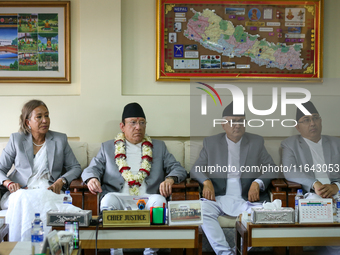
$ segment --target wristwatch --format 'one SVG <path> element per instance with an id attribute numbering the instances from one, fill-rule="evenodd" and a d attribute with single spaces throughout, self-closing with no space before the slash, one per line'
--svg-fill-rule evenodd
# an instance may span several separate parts
<path id="1" fill-rule="evenodd" d="M 166 179 L 170 179 L 174 180 L 174 183 L 177 183 L 177 179 L 178 181 L 177 177 L 173 176 L 169 176 L 167 177 L 166 178 Z"/>
<path id="2" fill-rule="evenodd" d="M 58 178 L 61 179 L 64 185 L 62 186 L 67 187 L 67 183 L 68 183 L 66 179 L 67 178 L 62 177 Z"/>

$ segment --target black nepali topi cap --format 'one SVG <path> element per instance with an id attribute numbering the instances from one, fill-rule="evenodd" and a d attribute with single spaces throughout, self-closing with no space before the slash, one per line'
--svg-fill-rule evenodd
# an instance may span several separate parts
<path id="1" fill-rule="evenodd" d="M 130 103 L 125 106 L 123 112 L 122 116 L 122 120 L 123 122 L 125 118 L 138 117 L 140 117 L 146 119 L 144 112 L 142 108 L 138 103 L 134 102 L 135 103 Z"/>
<path id="2" fill-rule="evenodd" d="M 231 116 L 245 116 L 245 114 L 233 114 L 233 101 L 227 106 L 226 106 L 222 114 L 222 117 Z"/>
<path id="3" fill-rule="evenodd" d="M 302 106 L 304 106 L 311 114 L 315 113 L 319 114 L 313 103 L 310 101 L 307 102 L 302 104 Z M 297 107 L 296 117 L 296 121 L 299 121 L 301 117 L 305 116 L 305 114 L 298 108 Z"/>

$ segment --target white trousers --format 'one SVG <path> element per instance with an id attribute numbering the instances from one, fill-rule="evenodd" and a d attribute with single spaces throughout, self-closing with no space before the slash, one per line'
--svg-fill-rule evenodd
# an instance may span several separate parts
<path id="1" fill-rule="evenodd" d="M 113 208 L 113 210 L 123 210 L 126 208 L 126 204 L 124 200 L 117 194 L 113 192 L 106 194 L 101 201 L 101 207 L 100 205 L 101 210 L 106 207 L 107 208 Z M 163 196 L 156 194 L 148 196 L 148 201 L 147 201 L 145 209 L 149 211 L 150 207 L 154 207 L 163 206 L 163 202 L 164 203 L 166 204 L 166 200 Z M 149 255 L 156 254 L 159 249 L 147 248 L 144 251 L 143 255 Z M 116 254 L 122 254 L 122 251 L 119 249 L 111 249 L 111 255 Z M 137 204 L 136 207 L 137 209 Z"/>
<path id="2" fill-rule="evenodd" d="M 224 233 L 217 219 L 220 216 L 226 215 L 216 201 L 206 200 L 202 202 L 203 223 L 202 228 L 208 240 L 214 251 L 218 255 L 229 255 L 234 254 L 234 252 L 229 245 L 225 238 Z"/>
<path id="3" fill-rule="evenodd" d="M 203 223 L 202 228 L 205 233 L 210 244 L 217 255 L 221 254 L 226 255 L 234 254 L 234 249 L 231 248 L 226 240 L 222 229 L 217 219 L 220 216 L 226 215 L 233 216 L 237 216 L 245 211 L 251 212 L 251 208 L 256 207 L 262 207 L 262 203 L 251 203 L 242 199 L 241 197 L 237 197 L 228 195 L 222 196 L 217 196 L 215 201 L 205 199 L 201 199 L 202 203 Z"/>

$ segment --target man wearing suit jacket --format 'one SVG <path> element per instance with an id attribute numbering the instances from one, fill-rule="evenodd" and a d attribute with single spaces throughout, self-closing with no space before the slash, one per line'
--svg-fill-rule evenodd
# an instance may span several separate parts
<path id="1" fill-rule="evenodd" d="M 148 196 L 148 201 L 146 204 L 146 209 L 155 206 L 161 206 L 166 202 L 165 197 L 171 195 L 173 184 L 184 180 L 187 174 L 185 170 L 168 151 L 163 141 L 151 139 L 145 134 L 146 126 L 146 118 L 142 108 L 138 103 L 129 103 L 124 109 L 120 126 L 122 133 L 118 134 L 115 140 L 111 140 L 103 143 L 99 152 L 82 174 L 82 179 L 87 182 L 89 190 L 94 194 L 101 193 L 101 210 L 106 209 L 112 209 L 123 210 L 128 207 L 136 208 L 136 204 L 129 203 L 121 195 L 127 196 L 131 195 L 140 196 Z M 156 249 L 145 249 L 144 254 L 152 254 L 156 252 Z M 121 249 L 111 249 L 111 254 L 122 254 Z"/>
<path id="2" fill-rule="evenodd" d="M 244 211 L 248 211 L 253 207 L 258 207 L 262 204 L 254 202 L 270 201 L 266 189 L 270 182 L 270 178 L 276 177 L 276 174 L 262 174 L 262 167 L 275 167 L 273 160 L 264 147 L 264 142 L 263 138 L 255 134 L 245 133 L 245 116 L 233 115 L 233 101 L 223 111 L 222 117 L 226 119 L 227 123 L 222 125 L 225 132 L 220 134 L 205 138 L 203 142 L 203 147 L 197 160 L 191 170 L 191 176 L 199 181 L 203 186 L 202 196 L 204 198 L 202 203 L 203 221 L 202 228 L 216 254 L 234 254 L 226 240 L 217 218 L 222 215 L 237 216 Z M 207 169 L 211 169 L 215 166 L 214 173 L 207 173 Z M 223 170 L 218 172 L 217 169 Z"/>
<path id="3" fill-rule="evenodd" d="M 313 115 L 305 115 L 298 107 L 296 117 L 297 124 L 296 127 L 300 134 L 288 138 L 281 142 L 282 150 L 282 164 L 287 167 L 296 170 L 285 173 L 285 179 L 299 183 L 302 185 L 305 192 L 314 192 L 318 195 L 324 198 L 328 198 L 334 196 L 339 191 L 340 185 L 340 168 L 340 138 L 321 135 L 322 129 L 322 120 L 314 104 L 310 101 L 302 105 Z"/>

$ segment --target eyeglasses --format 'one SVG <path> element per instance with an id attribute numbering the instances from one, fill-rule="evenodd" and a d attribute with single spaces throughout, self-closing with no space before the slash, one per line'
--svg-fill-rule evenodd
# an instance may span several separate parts
<path id="1" fill-rule="evenodd" d="M 313 122 L 317 122 L 321 120 L 321 117 L 319 116 L 313 116 L 310 118 L 306 118 L 299 122 L 298 123 L 306 124 L 310 124 L 313 119 Z"/>
<path id="2" fill-rule="evenodd" d="M 247 120 L 242 118 L 243 119 L 232 119 L 228 120 L 228 124 L 231 126 L 238 125 L 236 124 L 242 125 L 246 125 L 244 124 L 248 121 Z"/>
<path id="3" fill-rule="evenodd" d="M 135 121 L 131 121 L 126 123 L 133 127 L 137 127 L 136 126 L 138 123 L 140 127 L 145 127 L 147 123 L 146 121 L 138 121 L 140 122 Z"/>

